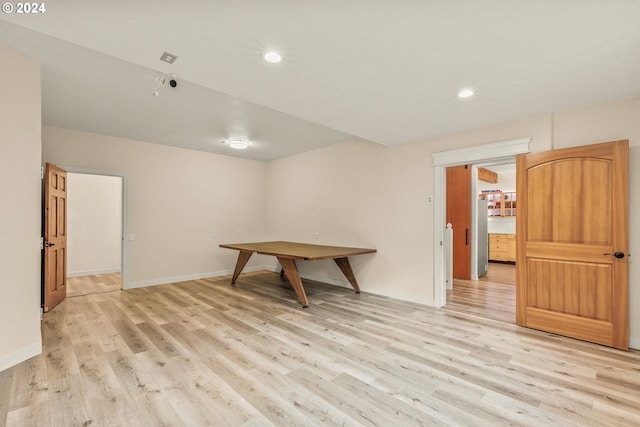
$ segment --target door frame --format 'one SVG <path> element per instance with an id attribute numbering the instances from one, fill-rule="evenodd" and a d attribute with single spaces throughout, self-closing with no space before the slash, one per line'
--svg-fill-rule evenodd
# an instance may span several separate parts
<path id="1" fill-rule="evenodd" d="M 522 138 L 434 153 L 432 155 L 434 174 L 434 228 L 433 251 L 433 274 L 434 292 L 433 299 L 435 307 L 443 307 L 446 303 L 446 275 L 444 249 L 444 237 L 446 214 L 446 167 L 467 164 L 473 165 L 491 163 L 515 163 L 516 154 L 530 153 L 531 136 Z M 477 245 L 477 239 L 474 235 L 478 227 L 472 227 L 472 241 Z M 472 245 L 472 260 L 477 251 L 477 246 L 474 252 Z M 472 216 L 472 226 L 474 221 Z"/>
<path id="2" fill-rule="evenodd" d="M 121 265 L 122 287 L 123 290 L 129 288 L 128 261 L 128 254 L 125 236 L 128 236 L 128 228 L 127 221 L 128 213 L 127 203 L 128 181 L 127 174 L 123 172 L 96 169 L 75 167 L 71 166 L 61 166 L 69 173 L 119 177 L 122 179 L 122 214 L 121 243 Z"/>

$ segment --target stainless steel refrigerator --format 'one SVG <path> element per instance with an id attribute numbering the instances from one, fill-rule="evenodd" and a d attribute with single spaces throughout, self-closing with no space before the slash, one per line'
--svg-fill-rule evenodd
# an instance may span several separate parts
<path id="1" fill-rule="evenodd" d="M 477 250 L 478 257 L 477 266 L 478 270 L 477 272 L 479 277 L 486 275 L 488 268 L 488 225 L 487 204 L 487 200 L 478 199 L 477 208 L 477 243 L 478 241 Z"/>

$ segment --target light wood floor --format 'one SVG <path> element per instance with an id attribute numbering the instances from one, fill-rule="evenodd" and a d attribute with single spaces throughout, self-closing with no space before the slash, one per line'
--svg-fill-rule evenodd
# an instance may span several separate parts
<path id="1" fill-rule="evenodd" d="M 497 283 L 508 284 L 515 285 L 516 281 L 515 263 L 497 262 L 488 262 L 487 274 L 479 278 L 480 281 L 485 281 Z"/>
<path id="2" fill-rule="evenodd" d="M 454 279 L 452 290 L 447 290 L 447 302 L 445 309 L 452 311 L 461 312 L 478 316 L 510 323 L 515 323 L 515 265 L 506 263 L 493 263 L 489 264 L 487 275 L 483 276 L 477 281 Z"/>
<path id="3" fill-rule="evenodd" d="M 67 297 L 72 297 L 100 293 L 117 291 L 122 289 L 122 277 L 120 273 L 111 273 L 105 274 L 71 277 L 67 277 Z"/>
<path id="4" fill-rule="evenodd" d="M 472 314 L 418 305 L 304 280 L 311 307 L 302 310 L 291 288 L 274 272 L 242 274 L 233 288 L 226 277 L 70 298 L 43 317 L 43 354 L 0 373 L 0 425 L 15 426 L 287 426 L 390 426 L 445 425 L 499 426 L 640 425 L 640 352 L 625 352 L 527 329 Z"/>

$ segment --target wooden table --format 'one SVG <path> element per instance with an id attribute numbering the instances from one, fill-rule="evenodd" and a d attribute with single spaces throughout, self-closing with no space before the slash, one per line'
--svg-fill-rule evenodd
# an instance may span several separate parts
<path id="1" fill-rule="evenodd" d="M 319 245 L 280 241 L 267 242 L 230 244 L 221 244 L 220 247 L 238 250 L 239 254 L 231 281 L 233 285 L 253 253 L 276 256 L 282 267 L 284 273 L 292 286 L 304 308 L 308 308 L 308 302 L 295 261 L 297 259 L 312 261 L 326 259 L 333 259 L 357 293 L 361 292 L 347 257 L 362 254 L 375 253 L 376 249 L 355 248 Z"/>

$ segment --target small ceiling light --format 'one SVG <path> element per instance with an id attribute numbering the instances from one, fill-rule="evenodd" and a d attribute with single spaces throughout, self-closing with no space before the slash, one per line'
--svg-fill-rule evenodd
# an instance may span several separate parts
<path id="1" fill-rule="evenodd" d="M 458 93 L 458 97 L 461 98 L 467 98 L 472 96 L 473 94 L 474 96 L 474 91 L 471 89 L 464 89 L 459 92 Z"/>
<path id="2" fill-rule="evenodd" d="M 268 62 L 273 63 L 277 63 L 281 62 L 282 58 L 280 54 L 276 52 L 272 51 L 269 52 L 268 52 L 264 55 L 264 59 Z"/>
<path id="3" fill-rule="evenodd" d="M 231 148 L 239 150 L 243 150 L 248 148 L 248 142 L 244 140 L 231 140 L 227 142 L 229 143 L 228 144 Z"/>

